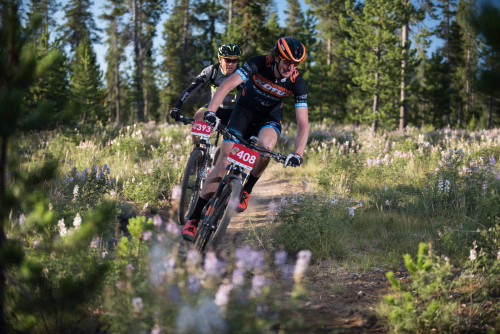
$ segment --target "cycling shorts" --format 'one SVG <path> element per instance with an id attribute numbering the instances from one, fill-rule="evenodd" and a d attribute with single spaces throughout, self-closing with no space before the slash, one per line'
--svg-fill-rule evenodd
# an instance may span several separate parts
<path id="1" fill-rule="evenodd" d="M 279 138 L 282 130 L 281 117 L 275 117 L 278 115 L 257 113 L 248 109 L 238 103 L 231 116 L 228 127 L 240 134 L 243 138 L 248 139 L 252 136 L 258 136 L 262 129 L 268 127 L 273 128 L 276 132 Z"/>

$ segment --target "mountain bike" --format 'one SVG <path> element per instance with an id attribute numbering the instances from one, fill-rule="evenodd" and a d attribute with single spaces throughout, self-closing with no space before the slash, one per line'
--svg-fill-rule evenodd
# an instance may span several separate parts
<path id="1" fill-rule="evenodd" d="M 202 121 L 197 121 L 193 118 L 188 117 L 181 115 L 179 121 L 185 124 L 192 124 L 191 134 L 199 138 L 194 143 L 193 149 L 188 159 L 181 183 L 181 195 L 179 204 L 178 219 L 179 224 L 184 225 L 192 213 L 198 198 L 207 174 L 208 174 L 215 164 L 218 154 L 217 145 L 219 138 L 218 132 L 211 136 L 212 128 Z M 214 142 L 213 146 L 210 141 Z"/>
<path id="2" fill-rule="evenodd" d="M 196 232 L 195 237 L 195 246 L 198 252 L 204 254 L 208 248 L 215 250 L 219 244 L 236 209 L 243 186 L 247 180 L 259 156 L 267 157 L 285 165 L 286 156 L 266 149 L 256 145 L 258 138 L 252 137 L 248 141 L 226 127 L 219 125 L 216 129 L 225 139 L 235 142 L 235 143 L 227 159 L 231 163 L 227 166 L 225 175 L 220 182 L 214 195 L 202 213 L 199 227 Z"/>

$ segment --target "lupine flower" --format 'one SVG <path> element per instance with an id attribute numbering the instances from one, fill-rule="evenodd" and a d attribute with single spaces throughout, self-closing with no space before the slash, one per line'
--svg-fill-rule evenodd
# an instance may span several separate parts
<path id="1" fill-rule="evenodd" d="M 160 227 L 162 224 L 162 220 L 161 216 L 157 214 L 153 218 L 153 225 L 156 227 Z"/>
<path id="2" fill-rule="evenodd" d="M 132 299 L 132 305 L 134 309 L 135 312 L 142 310 L 143 306 L 143 302 L 141 297 L 137 297 Z"/>
<path id="3" fill-rule="evenodd" d="M 172 199 L 175 200 L 180 200 L 181 198 L 182 191 L 181 187 L 177 186 L 173 186 L 172 189 Z"/>
<path id="4" fill-rule="evenodd" d="M 151 334 L 161 334 L 161 329 L 158 325 L 154 325 L 156 326 L 151 330 Z"/>
<path id="5" fill-rule="evenodd" d="M 100 243 L 100 238 L 96 236 L 92 239 L 92 240 L 90 244 L 90 247 L 95 249 L 98 248 L 98 247 Z"/>
<path id="6" fill-rule="evenodd" d="M 144 235 L 142 236 L 144 241 L 149 241 L 151 239 L 153 234 L 152 231 L 148 231 L 150 230 L 146 231 L 142 234 Z"/>
<path id="7" fill-rule="evenodd" d="M 487 181 L 483 181 L 482 188 L 482 195 L 485 196 L 486 196 L 488 187 L 488 183 Z"/>
<path id="8" fill-rule="evenodd" d="M 450 189 L 450 182 L 449 180 L 445 180 L 444 189 L 445 193 L 449 193 Z"/>
<path id="9" fill-rule="evenodd" d="M 64 223 L 64 219 L 60 219 L 58 222 L 59 233 L 61 237 L 65 237 L 68 233 L 67 229 Z"/>
<path id="10" fill-rule="evenodd" d="M 118 281 L 116 284 L 116 287 L 119 289 L 123 288 L 125 285 L 126 284 L 122 281 Z"/>
<path id="11" fill-rule="evenodd" d="M 82 219 L 79 213 L 77 213 L 74 219 L 73 224 L 74 228 L 77 229 L 81 226 Z"/>
<path id="12" fill-rule="evenodd" d="M 308 267 L 310 259 L 312 254 L 309 250 L 303 250 L 298 253 L 294 272 L 293 277 L 295 282 L 299 282 L 302 278 L 304 274 Z"/>
<path id="13" fill-rule="evenodd" d="M 189 249 L 186 256 L 187 263 L 192 265 L 193 266 L 197 266 L 199 263 L 201 259 L 200 255 L 197 251 L 193 249 Z"/>
<path id="14" fill-rule="evenodd" d="M 220 267 L 219 261 L 216 256 L 215 252 L 209 251 L 211 252 L 207 252 L 205 259 L 204 268 L 204 270 L 208 275 L 213 276 L 217 275 L 219 273 Z"/>
<path id="15" fill-rule="evenodd" d="M 229 295 L 233 287 L 231 284 L 223 283 L 225 284 L 220 285 L 215 295 L 215 299 L 214 300 L 215 304 L 223 308 L 228 304 L 229 300 Z"/>
<path id="16" fill-rule="evenodd" d="M 439 178 L 438 181 L 438 191 L 443 191 L 444 182 L 442 178 Z"/>
<path id="17" fill-rule="evenodd" d="M 200 291 L 201 287 L 201 285 L 199 279 L 195 276 L 190 274 L 187 280 L 187 287 L 189 291 L 193 293 L 197 293 Z"/>
<path id="18" fill-rule="evenodd" d="M 274 264 L 280 266 L 286 264 L 287 260 L 287 252 L 283 250 L 281 250 L 275 252 L 275 257 Z"/>
<path id="19" fill-rule="evenodd" d="M 265 276 L 260 274 L 253 276 L 252 281 L 251 295 L 256 296 L 258 296 L 262 294 L 262 288 L 267 285 L 267 280 Z"/>
<path id="20" fill-rule="evenodd" d="M 172 235 L 177 236 L 179 235 L 180 230 L 177 224 L 172 221 L 171 221 L 167 224 L 166 228 L 166 231 L 167 233 Z"/>
<path id="21" fill-rule="evenodd" d="M 354 212 L 355 208 L 353 207 L 349 207 L 348 210 L 349 217 L 352 218 L 354 217 Z"/>
<path id="22" fill-rule="evenodd" d="M 497 254 L 497 261 L 500 261 L 500 251 L 498 251 Z"/>
<path id="23" fill-rule="evenodd" d="M 211 298 L 205 297 L 200 302 L 194 309 L 185 304 L 179 311 L 176 321 L 175 333 L 184 334 L 188 334 L 193 333 L 202 334 L 223 333 L 227 332 L 227 324 L 221 316 L 218 307 Z M 193 316 L 197 320 L 193 322 Z"/>
<path id="24" fill-rule="evenodd" d="M 21 213 L 18 219 L 20 227 L 21 226 L 23 226 L 26 220 L 26 217 L 24 213 Z"/>
<path id="25" fill-rule="evenodd" d="M 240 268 L 235 268 L 237 269 L 233 270 L 232 277 L 232 282 L 233 286 L 241 286 L 244 284 L 244 280 L 245 270 L 244 270 Z"/>
<path id="26" fill-rule="evenodd" d="M 477 253 L 475 249 L 473 249 L 470 251 L 470 255 L 469 258 L 471 261 L 475 261 L 477 258 Z"/>
<path id="27" fill-rule="evenodd" d="M 77 185 L 75 185 L 73 191 L 73 201 L 75 201 L 78 196 L 79 186 Z"/>

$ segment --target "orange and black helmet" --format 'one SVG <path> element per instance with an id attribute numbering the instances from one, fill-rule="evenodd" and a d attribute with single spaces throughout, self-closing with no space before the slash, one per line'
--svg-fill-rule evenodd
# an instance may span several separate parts
<path id="1" fill-rule="evenodd" d="M 281 58 L 289 61 L 295 63 L 299 63 L 303 61 L 305 57 L 305 48 L 303 44 L 295 38 L 289 37 L 280 37 L 276 43 L 274 48 L 277 53 Z"/>

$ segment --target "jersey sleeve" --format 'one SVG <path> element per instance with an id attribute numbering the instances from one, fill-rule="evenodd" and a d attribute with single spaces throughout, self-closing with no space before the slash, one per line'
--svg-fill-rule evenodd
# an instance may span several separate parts
<path id="1" fill-rule="evenodd" d="M 262 56 L 258 56 L 253 58 L 248 61 L 241 67 L 236 70 L 236 72 L 242 79 L 244 84 L 245 83 L 246 83 L 249 78 L 254 74 L 258 73 L 259 71 L 259 65 L 262 61 L 261 60 Z"/>
<path id="2" fill-rule="evenodd" d="M 307 85 L 305 81 L 302 77 L 303 76 L 299 76 L 295 82 L 293 91 L 295 99 L 295 107 L 308 107 L 307 102 Z"/>
<path id="3" fill-rule="evenodd" d="M 208 83 L 209 77 L 212 72 L 213 65 L 210 65 L 203 70 L 188 86 L 182 93 L 177 101 L 175 105 L 175 108 L 181 109 L 183 105 L 190 95 L 194 92 L 200 87 L 204 86 L 207 81 Z"/>

